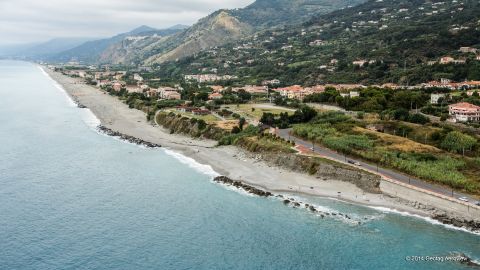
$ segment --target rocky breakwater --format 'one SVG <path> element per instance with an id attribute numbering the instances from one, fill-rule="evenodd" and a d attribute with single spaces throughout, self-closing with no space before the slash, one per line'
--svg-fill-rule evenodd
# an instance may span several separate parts
<path id="1" fill-rule="evenodd" d="M 338 212 L 330 211 L 322 211 L 317 207 L 313 205 L 299 201 L 294 198 L 284 196 L 280 194 L 276 195 L 270 192 L 259 189 L 255 187 L 249 185 L 237 180 L 233 180 L 225 176 L 218 176 L 212 181 L 222 184 L 244 190 L 248 193 L 262 197 L 274 197 L 282 201 L 284 205 L 293 207 L 294 208 L 304 208 L 317 215 L 322 218 L 328 217 L 340 219 L 348 221 L 352 224 L 358 225 L 362 224 L 363 220 L 359 219 L 355 219 L 346 214 Z M 369 219 L 367 218 L 364 219 L 367 220 Z"/>
<path id="2" fill-rule="evenodd" d="M 443 211 L 436 210 L 431 214 L 431 218 L 440 222 L 447 225 L 451 225 L 460 228 L 464 228 L 470 231 L 480 233 L 480 220 L 477 220 L 467 219 L 450 214 L 447 213 Z"/>
<path id="3" fill-rule="evenodd" d="M 116 137 L 124 141 L 139 145 L 144 146 L 148 148 L 157 148 L 161 147 L 161 145 L 153 143 L 131 136 L 115 131 L 104 126 L 101 125 L 97 127 L 99 131 L 109 136 Z"/>
<path id="4" fill-rule="evenodd" d="M 242 181 L 233 180 L 227 177 L 223 176 L 219 176 L 215 178 L 214 179 L 215 182 L 220 183 L 227 185 L 237 187 L 235 188 L 241 189 L 251 194 L 253 194 L 262 197 L 269 197 L 274 195 L 271 193 L 254 187 L 241 182 Z"/>

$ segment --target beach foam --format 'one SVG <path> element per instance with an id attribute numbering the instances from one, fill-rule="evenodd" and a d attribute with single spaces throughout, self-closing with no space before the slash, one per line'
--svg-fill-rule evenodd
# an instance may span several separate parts
<path id="1" fill-rule="evenodd" d="M 448 224 L 444 224 L 441 222 L 434 219 L 416 214 L 410 213 L 404 211 L 400 211 L 398 210 L 385 207 L 375 206 L 366 206 L 370 208 L 381 212 L 395 214 L 400 215 L 406 217 L 411 217 L 421 219 L 431 224 L 435 225 L 439 225 L 449 229 L 461 231 L 471 233 L 476 235 L 480 235 L 480 232 L 474 232 L 467 229 L 466 228 L 458 227 Z"/>
<path id="2" fill-rule="evenodd" d="M 79 108 L 81 113 L 81 117 L 85 124 L 90 127 L 90 128 L 95 129 L 101 124 L 101 122 L 97 117 L 90 109 L 86 108 Z M 37 66 L 41 71 L 43 75 L 44 75 L 52 81 L 52 84 L 66 96 L 68 105 L 72 107 L 78 107 L 74 100 L 71 97 L 63 87 L 46 72 L 42 66 Z"/>
<path id="3" fill-rule="evenodd" d="M 77 107 L 77 105 L 64 88 L 55 80 L 46 72 L 42 66 L 37 65 L 37 66 L 41 71 L 43 75 L 44 75 L 52 81 L 53 85 L 65 95 L 67 99 L 69 105 L 73 107 Z"/>
<path id="4" fill-rule="evenodd" d="M 90 128 L 97 129 L 97 127 L 102 123 L 90 109 L 84 108 L 86 109 L 81 109 L 82 119 Z"/>
<path id="5" fill-rule="evenodd" d="M 207 165 L 199 163 L 192 158 L 186 156 L 171 150 L 165 149 L 163 149 L 166 154 L 173 157 L 178 160 L 182 163 L 185 164 L 191 168 L 201 173 L 212 177 L 213 178 L 219 176 L 220 176 L 220 174 L 213 170 L 213 168 L 209 165 Z"/>

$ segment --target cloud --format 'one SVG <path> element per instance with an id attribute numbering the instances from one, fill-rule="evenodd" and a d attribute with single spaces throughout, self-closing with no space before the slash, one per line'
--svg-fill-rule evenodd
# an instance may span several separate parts
<path id="1" fill-rule="evenodd" d="M 163 28 L 178 24 L 193 24 L 199 19 L 218 9 L 244 7 L 255 0 L 113 0 L 0 0 L 0 44 L 12 44 L 47 40 L 58 37 L 105 37 L 130 30 L 141 25 L 147 25 L 158 28 Z"/>

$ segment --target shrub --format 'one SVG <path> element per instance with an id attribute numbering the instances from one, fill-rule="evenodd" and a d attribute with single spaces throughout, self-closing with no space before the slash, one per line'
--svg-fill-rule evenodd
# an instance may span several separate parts
<path id="1" fill-rule="evenodd" d="M 450 131 L 444 139 L 441 144 L 441 147 L 449 151 L 456 152 L 461 152 L 464 154 L 465 150 L 471 149 L 477 142 L 477 140 L 473 137 L 462 133 L 457 131 Z"/>
<path id="2" fill-rule="evenodd" d="M 205 121 L 203 119 L 199 119 L 198 118 L 197 123 L 199 130 L 201 130 L 205 129 L 207 125 Z"/>
<path id="3" fill-rule="evenodd" d="M 323 142 L 327 147 L 344 152 L 350 152 L 353 150 L 367 150 L 372 148 L 374 144 L 367 136 L 363 135 L 344 135 L 342 136 L 328 136 L 323 139 Z"/>
<path id="4" fill-rule="evenodd" d="M 410 115 L 409 120 L 410 122 L 420 124 L 425 124 L 430 122 L 430 119 L 422 114 L 417 113 L 415 114 Z"/>

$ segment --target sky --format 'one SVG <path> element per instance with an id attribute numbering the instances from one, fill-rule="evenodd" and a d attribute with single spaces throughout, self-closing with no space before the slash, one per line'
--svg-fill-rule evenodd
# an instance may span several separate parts
<path id="1" fill-rule="evenodd" d="M 112 36 L 119 33 L 126 32 L 142 25 L 146 25 L 157 28 L 164 28 L 178 24 L 191 25 L 201 18 L 216 10 L 224 8 L 241 8 L 255 1 L 253 0 L 0 0 L 0 45 L 7 45 L 45 41 L 53 38 L 64 37 L 86 37 L 91 38 Z"/>

